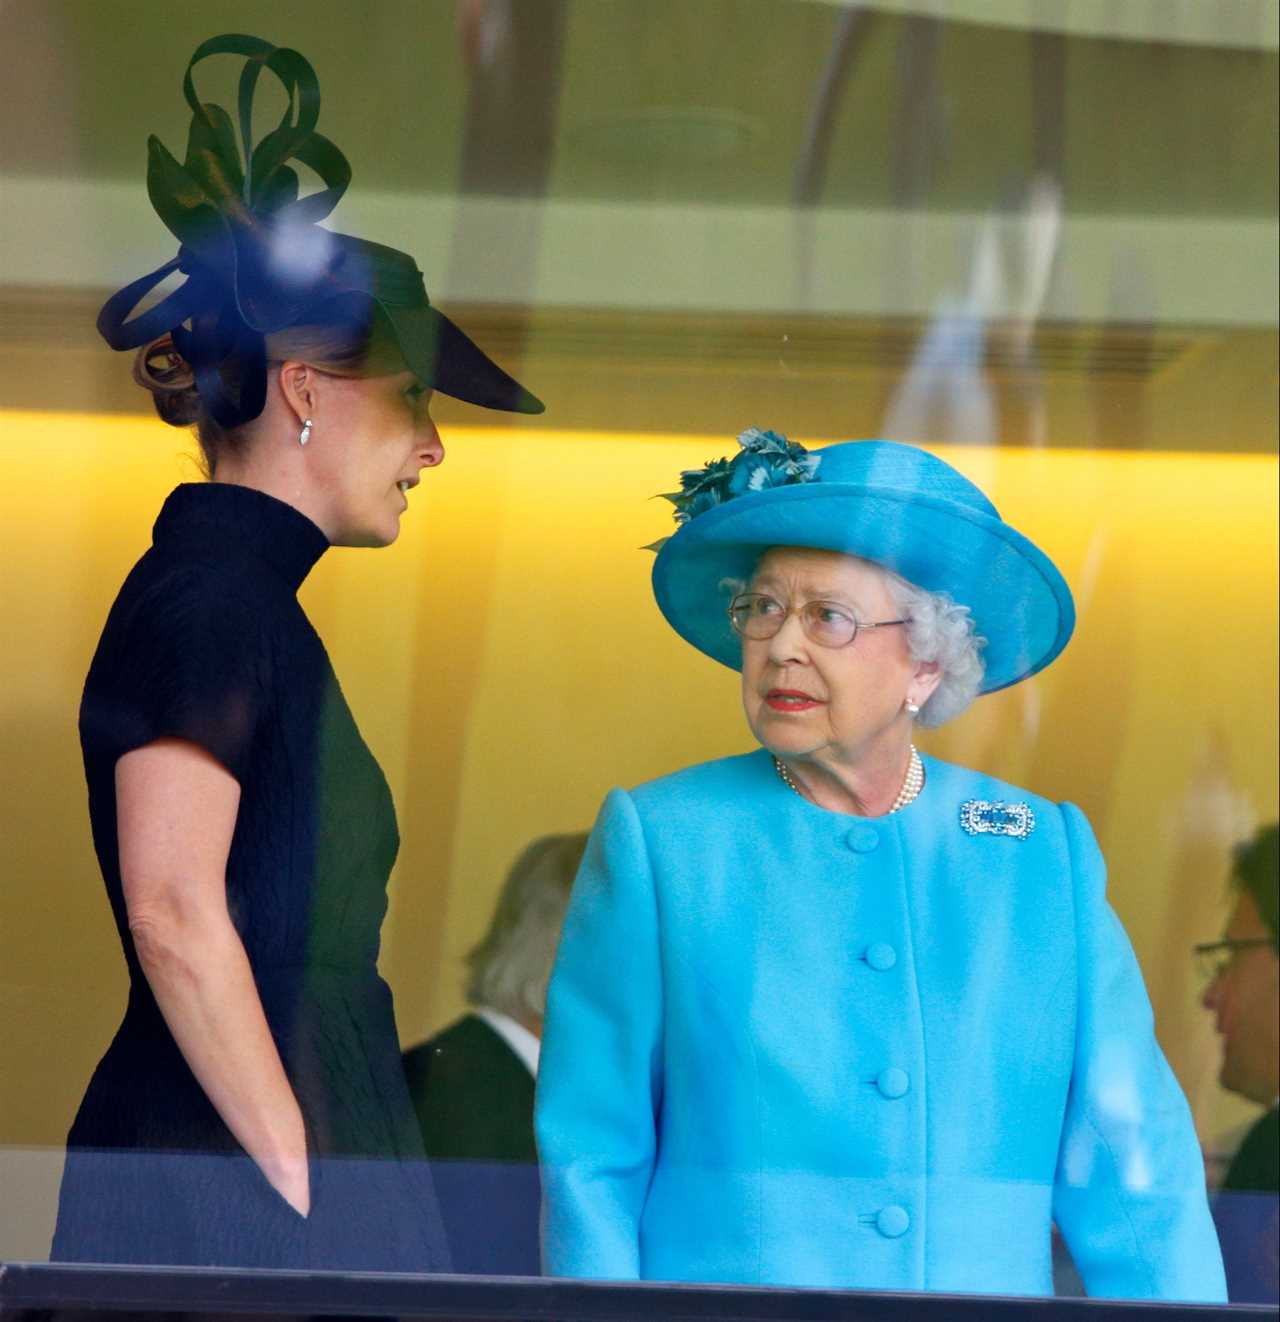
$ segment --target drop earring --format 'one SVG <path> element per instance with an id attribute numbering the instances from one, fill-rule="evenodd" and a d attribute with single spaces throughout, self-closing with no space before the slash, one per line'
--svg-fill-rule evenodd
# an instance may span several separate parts
<path id="1" fill-rule="evenodd" d="M 298 438 L 298 442 L 300 446 L 306 446 L 310 439 L 313 423 L 311 419 L 306 418 Z"/>

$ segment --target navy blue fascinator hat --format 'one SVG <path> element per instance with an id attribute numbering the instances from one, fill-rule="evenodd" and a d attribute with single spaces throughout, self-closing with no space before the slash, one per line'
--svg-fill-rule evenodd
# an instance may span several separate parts
<path id="1" fill-rule="evenodd" d="M 776 434 L 753 429 L 740 436 L 741 454 L 683 474 L 681 490 L 665 496 L 676 506 L 677 533 L 657 544 L 652 583 L 660 610 L 678 634 L 701 651 L 728 666 L 741 668 L 741 645 L 728 620 L 723 582 L 749 579 L 762 553 L 771 546 L 818 548 L 851 555 L 879 564 L 929 592 L 944 593 L 970 610 L 977 634 L 985 638 L 983 693 L 1002 689 L 1043 669 L 1064 649 L 1075 626 L 1074 604 L 1065 580 L 1048 556 L 1003 519 L 981 490 L 945 461 L 915 446 L 879 440 L 842 442 L 812 452 Z"/>
<path id="2" fill-rule="evenodd" d="M 266 334 L 309 322 L 349 322 L 366 327 L 382 316 L 408 367 L 423 384 L 470 403 L 499 410 L 536 413 L 544 407 L 430 303 L 416 261 L 404 252 L 325 229 L 318 223 L 334 209 L 352 179 L 350 165 L 336 145 L 316 131 L 320 105 L 319 83 L 312 65 L 299 53 L 252 36 L 229 34 L 205 40 L 192 55 L 182 86 L 192 117 L 185 159 L 181 164 L 154 135 L 148 139 L 147 187 L 152 206 L 181 246 L 173 259 L 118 291 L 103 306 L 96 326 L 114 350 L 137 348 L 167 334 L 191 368 L 202 405 L 222 427 L 231 428 L 257 417 L 266 397 Z M 198 100 L 193 80 L 195 65 L 219 53 L 246 59 L 239 83 L 236 126 L 223 106 Z M 280 80 L 289 101 L 282 119 L 254 145 L 252 138 L 253 100 L 264 69 Z M 185 282 L 148 309 L 133 316 L 140 301 L 176 270 Z M 299 197 L 299 176 L 290 161 L 309 167 L 324 187 Z"/>

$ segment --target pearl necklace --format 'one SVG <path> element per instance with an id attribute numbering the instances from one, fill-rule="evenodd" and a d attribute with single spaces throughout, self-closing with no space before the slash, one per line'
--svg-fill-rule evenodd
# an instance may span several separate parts
<path id="1" fill-rule="evenodd" d="M 911 803 L 919 796 L 924 784 L 924 767 L 915 746 L 911 744 L 909 765 L 903 782 L 893 803 L 885 815 L 890 815 L 897 812 Z M 785 784 L 800 797 L 807 798 L 790 774 L 785 765 L 775 754 L 773 760 L 776 771 Z"/>

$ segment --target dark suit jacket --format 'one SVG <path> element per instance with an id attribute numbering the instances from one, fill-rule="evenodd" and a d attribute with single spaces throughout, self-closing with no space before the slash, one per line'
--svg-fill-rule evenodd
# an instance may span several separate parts
<path id="1" fill-rule="evenodd" d="M 523 1062 L 483 1019 L 470 1013 L 435 1036 L 403 1054 L 407 1081 L 432 1169 L 455 1271 L 488 1274 L 537 1275 L 540 1271 L 538 1221 L 541 1195 L 533 1129 L 534 1080 Z"/>
<path id="2" fill-rule="evenodd" d="M 1230 1166 L 1214 1204 L 1214 1211 L 1227 1274 L 1229 1297 L 1232 1302 L 1276 1303 L 1280 1297 L 1280 1109 L 1274 1108 L 1261 1117 L 1245 1137 Z"/>

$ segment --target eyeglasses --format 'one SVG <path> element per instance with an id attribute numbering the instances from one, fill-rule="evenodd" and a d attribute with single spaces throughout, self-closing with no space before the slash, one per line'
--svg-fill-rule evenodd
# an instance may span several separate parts
<path id="1" fill-rule="evenodd" d="M 1238 951 L 1265 946 L 1271 947 L 1273 943 L 1268 937 L 1224 939 L 1214 942 L 1197 944 L 1192 951 L 1199 975 L 1206 984 L 1222 976 Z"/>
<path id="2" fill-rule="evenodd" d="M 731 625 L 740 636 L 757 641 L 769 640 L 778 633 L 791 614 L 798 614 L 805 637 L 824 647 L 838 648 L 852 644 L 860 631 L 912 623 L 909 618 L 872 622 L 859 622 L 844 604 L 823 600 L 813 600 L 796 607 L 785 606 L 767 594 L 743 593 L 734 598 L 728 610 Z"/>

